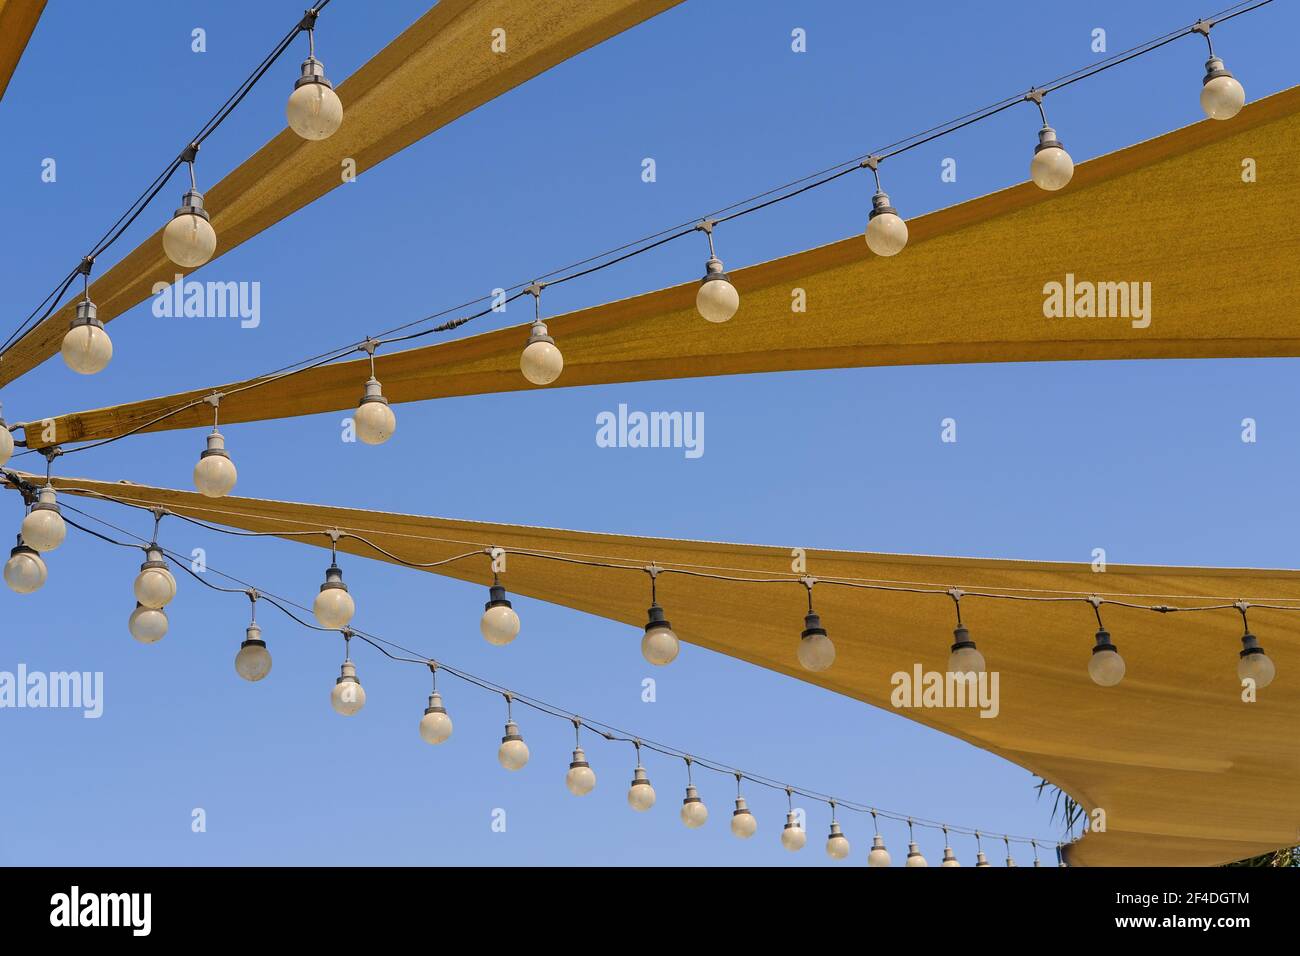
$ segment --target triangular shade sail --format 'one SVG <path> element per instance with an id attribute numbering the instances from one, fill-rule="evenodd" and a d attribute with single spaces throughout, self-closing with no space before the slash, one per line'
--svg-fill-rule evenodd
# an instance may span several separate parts
<path id="1" fill-rule="evenodd" d="M 682 1 L 670 0 L 442 0 L 337 88 L 346 110 L 342 128 L 327 140 L 308 143 L 287 128 L 204 195 L 218 238 L 217 257 L 342 184 L 342 159 L 352 158 L 360 174 L 419 139 L 551 67 Z M 162 252 L 161 227 L 170 207 L 158 202 L 159 230 L 92 284 L 89 294 L 106 322 L 148 298 L 156 282 L 172 282 L 176 274 L 190 271 L 174 265 Z M 0 367 L 0 386 L 11 382 L 57 352 L 76 305 L 71 302 L 35 328 L 5 354 Z M 507 53 L 492 50 L 493 29 L 506 29 Z"/>
<path id="2" fill-rule="evenodd" d="M 0 0 L 0 99 L 4 94 L 10 80 L 45 7 L 45 0 Z"/>
<path id="3" fill-rule="evenodd" d="M 807 552 L 807 572 L 817 577 L 1044 597 L 1075 594 L 1070 602 L 1026 602 L 967 596 L 962 616 L 999 681 L 998 716 L 983 718 L 973 709 L 930 707 L 902 709 L 901 714 L 1012 760 L 1067 790 L 1088 809 L 1104 809 L 1106 831 L 1091 833 L 1070 849 L 1071 863 L 1086 865 L 1206 865 L 1239 859 L 1295 843 L 1300 783 L 1300 613 L 1266 609 L 1253 610 L 1250 624 L 1277 665 L 1278 678 L 1252 703 L 1243 703 L 1236 668 L 1241 622 L 1235 609 L 1162 614 L 1104 604 L 1105 622 L 1127 662 L 1127 676 L 1116 688 L 1094 686 L 1086 670 L 1097 622 L 1083 596 L 1095 592 L 1119 602 L 1204 606 L 1244 598 L 1300 607 L 1300 573 L 1295 571 L 1119 566 L 1095 574 L 1088 565 L 814 550 Z M 788 577 L 790 583 L 758 584 L 670 573 L 659 577 L 658 597 L 683 641 L 780 672 L 889 710 L 896 672 L 944 671 L 954 624 L 953 602 L 944 594 L 871 591 L 817 584 L 816 606 L 838 649 L 833 667 L 813 675 L 798 668 L 796 650 L 806 608 L 805 593 L 791 568 L 791 548 L 646 538 L 526 527 L 241 498 L 210 499 L 188 492 L 71 478 L 54 480 L 64 494 L 94 494 L 246 530 L 277 533 L 332 527 L 359 535 L 411 562 L 429 562 L 491 546 L 623 565 L 613 568 L 567 563 L 512 552 L 503 582 L 513 591 L 627 624 L 609 634 L 635 656 L 650 597 L 645 565 L 702 570 L 737 578 Z M 486 554 L 438 567 L 437 573 L 483 585 L 491 581 Z M 383 555 L 354 538 L 344 537 L 339 550 L 382 560 Z M 431 650 L 454 665 L 461 637 L 450 637 Z M 673 667 L 689 667 L 697 650 L 687 645 Z M 366 595 L 358 594 L 358 627 L 365 627 Z M 951 795 L 956 818 L 963 788 L 956 780 Z M 291 538 L 328 547 L 324 536 Z M 870 742 L 853 758 L 870 760 Z"/>
<path id="4" fill-rule="evenodd" d="M 547 320 L 566 361 L 558 386 L 804 369 L 943 363 L 1300 355 L 1294 304 L 1300 300 L 1300 237 L 1293 214 L 1300 205 L 1300 91 L 1298 87 L 1251 104 L 1229 123 L 1208 120 L 1079 165 L 1071 185 L 1055 194 L 1024 184 L 910 221 L 911 241 L 902 254 L 888 260 L 872 256 L 859 236 L 730 273 L 743 301 L 739 313 L 724 326 L 707 323 L 694 312 L 695 281 Z M 531 388 L 518 369 L 527 327 L 519 326 L 377 357 L 377 373 L 391 402 L 400 402 Z M 356 407 L 369 371 L 365 359 L 315 368 L 245 392 L 223 384 L 222 423 L 280 418 Z M 30 447 L 118 436 L 211 393 L 211 387 L 57 418 L 26 435 Z M 1139 318 L 1047 318 L 1044 285 L 1068 279 L 1094 283 L 1149 283 L 1150 324 Z M 194 427 L 211 423 L 209 405 L 176 414 L 142 430 Z M 803 289 L 808 312 L 792 313 L 792 292 Z M 1243 161 L 1251 159 L 1258 181 L 1243 182 Z"/>

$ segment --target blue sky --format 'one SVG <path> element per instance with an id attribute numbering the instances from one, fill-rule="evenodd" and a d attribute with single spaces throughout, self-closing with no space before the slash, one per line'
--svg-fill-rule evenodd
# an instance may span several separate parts
<path id="1" fill-rule="evenodd" d="M 339 414 L 225 428 L 245 495 L 599 531 L 866 550 L 1084 561 L 1100 546 L 1114 562 L 1290 567 L 1297 506 L 1290 479 L 1300 462 L 1299 387 L 1286 360 L 960 366 L 847 370 L 536 391 L 397 407 L 398 435 L 378 449 L 339 441 Z M 54 359 L 2 392 L 8 420 L 32 419 L 225 381 L 272 368 L 488 292 L 838 162 L 1088 63 L 1094 27 L 1117 52 L 1211 12 L 1182 3 L 994 4 L 691 1 L 564 64 L 415 145 L 202 269 L 198 278 L 261 282 L 262 323 L 153 317 L 146 302 L 110 325 L 116 356 L 106 373 L 83 380 Z M 456 735 L 436 750 L 417 737 L 428 675 L 357 649 L 368 705 L 354 720 L 334 715 L 327 700 L 341 657 L 339 642 L 262 613 L 275 671 L 262 684 L 246 684 L 232 670 L 248 603 L 182 578 L 165 641 L 142 647 L 125 630 L 137 557 L 71 531 L 37 596 L 0 595 L 6 622 L 0 669 L 103 671 L 106 709 L 97 721 L 63 710 L 0 710 L 9 786 L 0 789 L 0 862 L 12 864 L 831 864 L 820 848 L 829 814 L 810 805 L 810 847 L 793 857 L 778 846 L 784 796 L 750 788 L 760 835 L 743 843 L 726 832 L 731 782 L 703 773 L 697 781 L 715 816 L 700 832 L 680 826 L 681 763 L 647 756 L 660 804 L 644 816 L 625 806 L 632 748 L 588 741 L 598 789 L 580 801 L 563 789 L 573 732 L 564 722 L 520 711 L 533 762 L 518 775 L 500 769 L 494 756 L 504 717 L 501 699 L 450 680 L 443 687 Z M 892 714 L 694 647 L 658 673 L 658 702 L 643 704 L 637 630 L 520 598 L 523 634 L 504 650 L 478 637 L 482 589 L 387 565 L 348 559 L 358 625 L 521 691 L 690 751 L 845 798 L 995 832 L 1057 835 L 1027 771 Z M 0 286 L 11 325 L 31 309 L 302 12 L 301 1 L 162 4 L 146 15 L 52 0 L 0 107 Z M 1205 47 L 1191 37 L 1051 97 L 1048 115 L 1077 162 L 1196 121 Z M 1038 123 L 1027 105 L 891 162 L 887 186 L 903 216 L 922 214 L 1024 180 Z M 718 251 L 734 267 L 860 233 L 870 202 L 867 180 L 852 177 L 726 228 Z M 328 562 L 322 551 L 287 542 L 237 540 L 168 522 L 162 541 L 175 550 L 205 547 L 212 565 L 308 603 Z M 1216 47 L 1253 99 L 1291 85 L 1296 10 L 1280 2 L 1216 30 Z M 320 21 L 316 46 L 331 78 L 342 80 L 423 12 L 420 2 L 335 0 Z M 59 472 L 188 488 L 203 435 L 196 431 L 137 437 L 60 463 Z M 209 186 L 278 131 L 303 49 L 294 47 L 203 149 L 197 176 Z M 547 311 L 565 311 L 697 276 L 702 246 L 688 239 L 545 295 Z M 597 447 L 595 418 L 618 407 L 704 412 L 707 453 Z M 182 191 L 178 179 L 99 265 L 101 271 L 163 223 Z M 842 816 L 859 864 L 870 842 L 868 820 Z M 108 505 L 85 506 L 144 535 L 145 518 Z M 941 444 L 939 422 L 957 416 L 961 441 Z M 1258 420 L 1259 442 L 1241 443 L 1240 420 Z M 887 839 L 901 861 L 906 831 L 889 824 Z M 207 30 L 208 53 L 190 52 L 192 28 Z M 808 53 L 790 52 L 793 28 L 807 29 Z M 939 181 L 943 158 L 958 160 L 957 182 Z M 43 158 L 58 160 L 58 182 L 40 181 Z M 514 309 L 467 332 L 522 320 Z M 641 182 L 643 158 L 656 159 L 657 183 Z M 207 832 L 190 832 L 193 809 L 206 811 Z M 507 810 L 507 832 L 492 832 L 493 809 Z M 923 848 L 935 863 L 943 843 L 932 833 Z M 953 840 L 969 866 L 974 845 Z"/>

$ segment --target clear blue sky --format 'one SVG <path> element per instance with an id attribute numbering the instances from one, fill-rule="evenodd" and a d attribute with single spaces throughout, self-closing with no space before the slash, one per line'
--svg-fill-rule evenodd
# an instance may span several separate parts
<path id="1" fill-rule="evenodd" d="M 968 366 L 846 370 L 531 392 L 399 406 L 397 437 L 379 449 L 339 442 L 338 414 L 225 428 L 245 495 L 600 531 L 850 549 L 1083 561 L 1104 546 L 1111 561 L 1290 567 L 1294 524 L 1300 393 L 1292 362 L 1264 360 Z M 262 282 L 262 326 L 250 331 L 227 319 L 156 319 L 144 303 L 110 325 L 116 356 L 106 373 L 83 380 L 56 359 L 3 391 L 7 418 L 20 421 L 226 381 L 271 368 L 537 274 L 863 152 L 1090 62 L 1091 30 L 1104 27 L 1113 53 L 1212 12 L 1190 3 L 981 4 L 691 1 L 566 63 L 431 136 L 202 269 L 198 278 Z M 104 717 L 54 710 L 0 711 L 8 784 L 0 790 L 0 862 L 14 864 L 824 864 L 825 809 L 810 807 L 810 847 L 794 858 L 778 846 L 784 797 L 750 788 L 760 835 L 744 844 L 728 834 L 729 781 L 700 776 L 714 819 L 700 832 L 680 826 L 681 763 L 647 757 L 660 805 L 643 816 L 625 806 L 631 747 L 589 741 L 597 792 L 579 801 L 563 789 L 572 733 L 564 723 L 521 711 L 533 762 L 517 775 L 496 766 L 501 699 L 447 680 L 456 736 L 436 750 L 417 737 L 428 675 L 356 649 L 369 704 L 358 718 L 339 718 L 328 706 L 341 643 L 263 612 L 275 671 L 250 685 L 232 670 L 248 603 L 182 578 L 166 640 L 146 648 L 126 633 L 137 557 L 71 531 L 36 597 L 0 592 L 5 622 L 0 669 L 103 671 Z M 658 703 L 642 704 L 637 630 L 520 598 L 523 635 L 503 650 L 478 637 L 483 590 L 381 563 L 346 560 L 361 626 L 538 697 L 697 753 L 865 803 L 997 831 L 1056 835 L 1027 771 L 895 715 L 694 647 L 658 673 Z M 146 13 L 52 0 L 0 107 L 0 286 L 10 326 L 22 318 L 296 19 L 303 2 L 165 3 Z M 1205 47 L 1191 37 L 1052 97 L 1050 117 L 1077 162 L 1196 121 Z M 889 168 L 888 191 L 908 217 L 1024 180 L 1038 123 L 1028 105 L 908 155 Z M 868 182 L 853 177 L 727 228 L 719 249 L 730 267 L 754 263 L 861 232 L 869 204 Z M 309 603 L 327 560 L 320 550 L 282 541 L 244 541 L 167 523 L 163 542 L 177 550 L 206 546 L 212 564 Z M 1278 3 L 1218 30 L 1215 44 L 1254 99 L 1293 83 L 1294 5 Z M 63 462 L 59 472 L 188 488 L 204 435 L 198 430 L 139 437 Z M 339 82 L 423 12 L 421 2 L 335 0 L 319 23 L 318 53 Z M 279 130 L 302 49 L 293 49 L 204 148 L 197 175 L 209 186 Z M 696 277 L 702 248 L 687 240 L 546 294 L 548 310 L 565 311 Z M 622 403 L 634 409 L 704 411 L 707 453 L 597 448 L 595 416 Z M 101 271 L 159 226 L 180 198 L 179 180 L 99 265 Z M 864 862 L 870 823 L 845 815 L 856 862 Z M 86 506 L 147 535 L 145 518 L 108 505 Z M 939 421 L 958 417 L 960 443 L 940 444 Z M 1257 445 L 1238 438 L 1244 416 L 1260 422 Z M 207 29 L 208 53 L 189 52 L 193 27 Z M 958 159 L 957 183 L 939 181 L 942 158 Z M 808 53 L 790 52 L 792 28 L 808 30 Z M 901 862 L 906 832 L 891 826 L 887 839 Z M 58 160 L 57 183 L 40 181 L 43 158 Z M 657 160 L 658 182 L 641 182 L 642 158 Z M 192 809 L 207 811 L 207 833 L 191 833 Z M 492 809 L 507 810 L 507 833 L 491 832 Z M 522 320 L 514 310 L 467 332 Z M 5 519 L 15 531 L 22 514 L 14 495 Z M 935 863 L 942 843 L 932 834 L 923 848 Z M 954 841 L 969 866 L 974 846 Z"/>

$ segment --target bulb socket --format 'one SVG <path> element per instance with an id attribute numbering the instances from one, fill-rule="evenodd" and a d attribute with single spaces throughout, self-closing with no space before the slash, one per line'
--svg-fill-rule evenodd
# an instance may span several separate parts
<path id="1" fill-rule="evenodd" d="M 207 436 L 207 447 L 200 455 L 201 459 L 212 456 L 230 458 L 229 454 L 226 450 L 224 444 L 224 438 L 219 432 L 215 430 Z"/>
<path id="2" fill-rule="evenodd" d="M 446 714 L 447 712 L 440 695 L 436 690 L 429 696 L 428 705 L 424 711 L 425 715 L 437 713 Z"/>
<path id="3" fill-rule="evenodd" d="M 663 629 L 670 629 L 670 624 L 666 618 L 662 607 L 656 603 L 648 609 L 648 623 L 643 627 L 646 633 L 656 630 Z"/>
<path id="4" fill-rule="evenodd" d="M 506 722 L 504 734 L 502 738 L 502 743 L 513 741 L 522 741 L 523 739 L 515 722 L 513 720 Z"/>
<path id="5" fill-rule="evenodd" d="M 797 814 L 793 811 L 788 811 L 786 823 L 784 825 L 783 829 L 787 830 L 794 829 L 801 829 L 801 828 L 797 821 Z"/>
<path id="6" fill-rule="evenodd" d="M 1212 56 L 1206 62 L 1206 74 L 1203 80 L 1203 85 L 1207 84 L 1211 81 L 1218 78 L 1223 77 L 1233 78 L 1234 75 L 1226 68 L 1223 60 L 1217 56 Z"/>
<path id="7" fill-rule="evenodd" d="M 869 214 L 869 220 L 883 214 L 890 214 L 897 215 L 897 210 L 890 203 L 890 199 L 888 195 L 882 191 L 878 191 L 873 196 L 872 202 L 873 206 Z"/>
<path id="8" fill-rule="evenodd" d="M 333 89 L 331 82 L 325 77 L 323 63 L 312 55 L 301 63 L 301 75 L 296 80 L 294 85 L 295 89 L 308 84 L 318 84 Z"/>
<path id="9" fill-rule="evenodd" d="M 949 650 L 954 651 L 967 648 L 972 649 L 976 648 L 976 644 L 970 637 L 969 632 L 965 626 L 959 625 L 954 631 L 954 642 Z"/>
<path id="10" fill-rule="evenodd" d="M 382 395 L 382 387 L 380 383 L 373 375 L 366 383 L 365 388 L 365 393 L 359 404 L 376 403 L 389 404 L 388 400 Z"/>
<path id="11" fill-rule="evenodd" d="M 1117 653 L 1117 647 L 1112 643 L 1110 634 L 1105 629 L 1099 629 L 1096 635 L 1096 643 L 1092 651 L 1093 654 L 1109 651 Z"/>
<path id="12" fill-rule="evenodd" d="M 584 751 L 581 747 L 577 747 L 573 752 L 572 759 L 568 769 L 589 768 L 590 764 L 586 759 Z"/>
<path id="13" fill-rule="evenodd" d="M 489 601 L 485 603 L 485 611 L 495 607 L 504 607 L 508 608 L 513 607 L 511 603 L 506 597 L 506 590 L 504 586 L 497 584 L 490 585 L 490 597 Z"/>
<path id="14" fill-rule="evenodd" d="M 1039 130 L 1039 142 L 1035 148 L 1035 153 L 1051 148 L 1057 148 L 1064 149 L 1063 144 L 1057 139 L 1055 131 L 1052 127 L 1045 125 Z"/>
<path id="15" fill-rule="evenodd" d="M 347 682 L 359 684 L 360 683 L 356 675 L 356 668 L 354 663 L 349 658 L 341 665 L 341 676 L 336 679 L 336 685 Z"/>
<path id="16" fill-rule="evenodd" d="M 75 317 L 70 323 L 70 329 L 85 326 L 92 326 L 103 329 L 105 324 L 97 318 L 97 306 L 86 297 L 76 302 Z"/>
<path id="17" fill-rule="evenodd" d="M 1265 654 L 1265 650 L 1259 643 L 1258 639 L 1252 634 L 1248 632 L 1243 635 L 1242 640 L 1243 649 L 1239 653 L 1239 657 L 1244 658 L 1253 655 L 1261 655 Z"/>
<path id="18" fill-rule="evenodd" d="M 167 565 L 162 552 L 156 545 L 150 545 L 146 550 L 146 559 L 140 567 L 141 571 L 152 569 L 167 569 Z"/>
<path id="19" fill-rule="evenodd" d="M 822 627 L 819 616 L 814 613 L 808 613 L 805 618 L 805 628 L 801 634 L 801 638 L 807 638 L 818 635 L 823 636 L 827 636 L 827 631 Z"/>
<path id="20" fill-rule="evenodd" d="M 834 821 L 830 824 L 830 828 L 828 836 L 828 840 L 843 836 L 841 825 Z"/>
<path id="21" fill-rule="evenodd" d="M 45 485 L 38 494 L 38 499 L 31 507 L 31 512 L 50 510 L 60 514 L 56 493 L 51 486 Z"/>
<path id="22" fill-rule="evenodd" d="M 733 816 L 744 815 L 752 815 L 743 797 L 737 797 L 735 803 L 735 808 L 733 811 Z"/>
<path id="23" fill-rule="evenodd" d="M 526 345 L 530 345 L 539 342 L 554 344 L 554 338 L 549 335 L 546 324 L 539 320 L 532 323 L 528 340 Z"/>
<path id="24" fill-rule="evenodd" d="M 631 782 L 631 786 L 646 785 L 650 785 L 651 783 L 646 770 L 642 766 L 638 765 L 634 770 L 634 777 Z"/>
<path id="25" fill-rule="evenodd" d="M 175 210 L 173 218 L 177 218 L 184 215 L 194 215 L 209 221 L 210 217 L 203 204 L 203 193 L 195 189 L 190 189 L 183 194 L 181 207 Z"/>
<path id="26" fill-rule="evenodd" d="M 250 623 L 246 629 L 246 638 L 241 644 L 241 649 L 251 646 L 266 648 L 266 642 L 261 639 L 261 628 L 255 623 Z"/>
<path id="27" fill-rule="evenodd" d="M 724 267 L 722 261 L 716 257 L 712 257 L 706 261 L 706 273 L 702 279 L 702 284 L 712 281 L 729 281 L 728 274 L 724 271 Z"/>
<path id="28" fill-rule="evenodd" d="M 27 554 L 39 557 L 39 552 L 23 543 L 20 537 L 18 544 L 11 550 L 10 554 L 11 558 L 15 557 L 21 554 Z"/>
<path id="29" fill-rule="evenodd" d="M 348 589 L 342 578 L 342 570 L 336 565 L 332 565 L 325 571 L 325 580 L 319 589 L 322 592 L 328 589 L 341 589 L 346 592 Z"/>
<path id="30" fill-rule="evenodd" d="M 699 797 L 697 789 L 694 785 L 689 785 L 686 789 L 686 795 L 683 801 L 683 804 L 702 803 L 702 799 Z"/>

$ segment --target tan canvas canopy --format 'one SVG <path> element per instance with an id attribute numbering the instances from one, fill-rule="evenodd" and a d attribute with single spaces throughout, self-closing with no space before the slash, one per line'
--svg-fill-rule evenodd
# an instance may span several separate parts
<path id="1" fill-rule="evenodd" d="M 4 94 L 10 80 L 45 7 L 45 0 L 0 0 L 0 99 Z"/>

